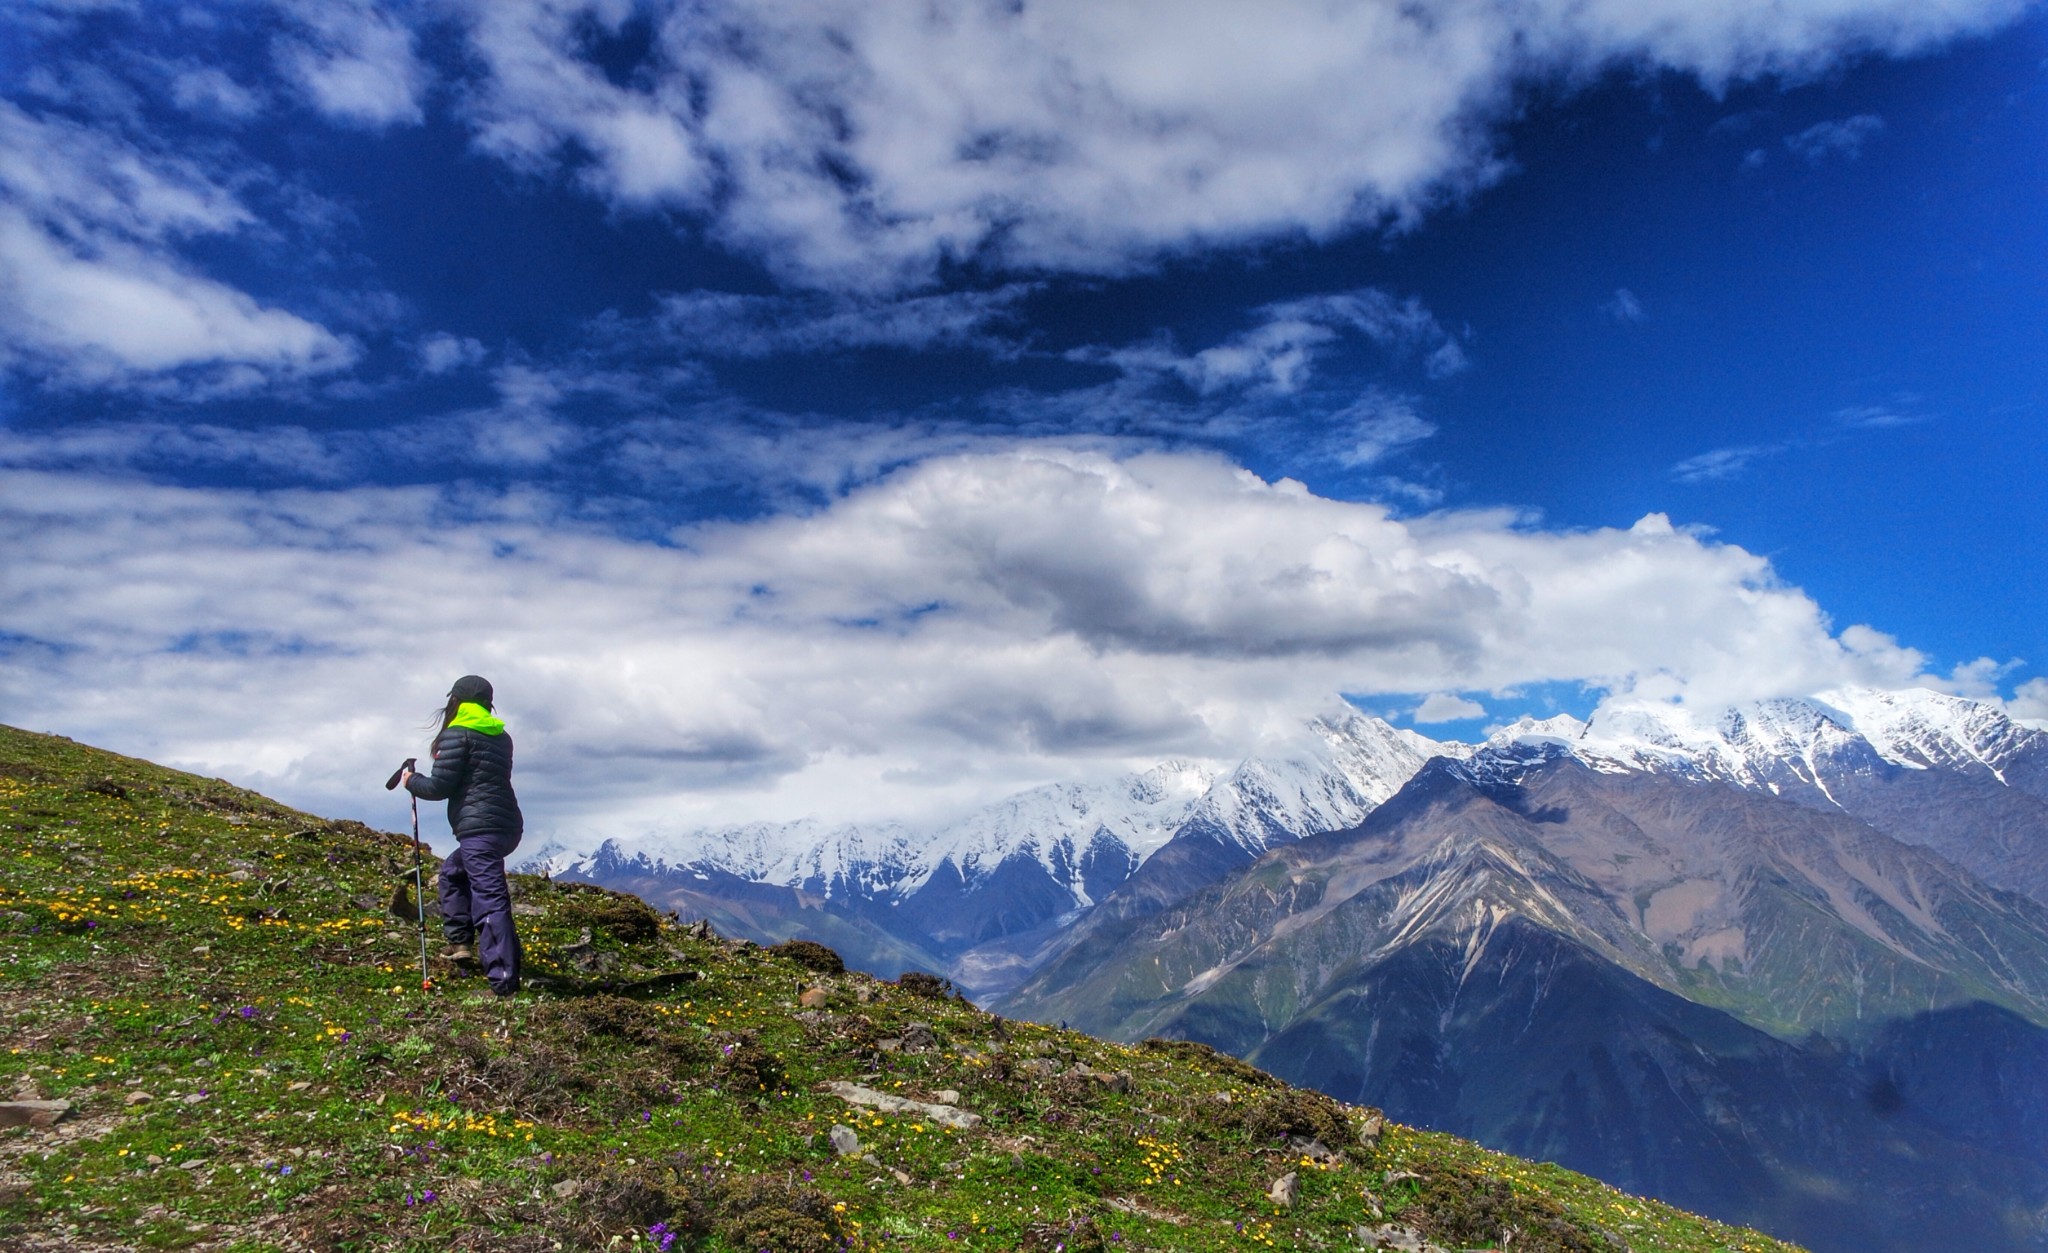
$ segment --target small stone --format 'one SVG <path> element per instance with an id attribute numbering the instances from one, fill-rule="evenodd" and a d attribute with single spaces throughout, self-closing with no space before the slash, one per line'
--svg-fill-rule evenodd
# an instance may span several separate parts
<path id="1" fill-rule="evenodd" d="M 184 1170 L 191 1171 L 201 1169 L 205 1164 L 204 1159 L 190 1159 L 178 1164 L 178 1168 Z"/>
<path id="2" fill-rule="evenodd" d="M 829 1132 L 829 1140 L 837 1156 L 859 1156 L 862 1151 L 857 1133 L 852 1129 L 843 1125 L 834 1125 Z"/>
<path id="3" fill-rule="evenodd" d="M 1291 1207 L 1296 1201 L 1299 1191 L 1299 1176 L 1297 1172 L 1289 1172 L 1274 1181 L 1269 1190 L 1268 1196 L 1275 1204 L 1285 1207 Z"/>
<path id="4" fill-rule="evenodd" d="M 1318 1139 L 1298 1136 L 1288 1136 L 1287 1141 L 1290 1150 L 1319 1162 L 1328 1162 L 1336 1159 L 1338 1155 Z"/>
<path id="5" fill-rule="evenodd" d="M 137 1090 L 129 1093 L 125 1098 L 125 1103 L 131 1106 L 149 1102 L 154 1099 L 151 1093 L 144 1090 Z"/>
<path id="6" fill-rule="evenodd" d="M 1354 1233 L 1361 1242 L 1369 1246 L 1391 1250 L 1395 1253 L 1447 1253 L 1442 1247 L 1426 1240 L 1417 1229 L 1398 1224 L 1385 1224 L 1380 1226 L 1360 1227 Z"/>
<path id="7" fill-rule="evenodd" d="M 53 1125 L 72 1109 L 70 1102 L 58 1100 L 18 1100 L 0 1103 L 0 1128 L 15 1127 L 48 1127 Z"/>
<path id="8" fill-rule="evenodd" d="M 191 1093 L 180 1098 L 182 1102 L 189 1105 L 200 1103 L 206 1099 L 205 1093 Z"/>
<path id="9" fill-rule="evenodd" d="M 824 988 L 818 987 L 812 987 L 804 990 L 799 997 L 799 1005 L 806 1009 L 817 1009 L 825 1007 L 828 1002 L 828 994 Z"/>
<path id="10" fill-rule="evenodd" d="M 958 1090 L 950 1089 L 941 1089 L 934 1092 L 934 1099 L 941 1104 L 956 1105 L 961 1101 L 961 1094 Z"/>
<path id="11" fill-rule="evenodd" d="M 145 1161 L 148 1165 L 155 1166 L 159 1166 L 163 1164 L 164 1160 L 161 1156 L 154 1154 L 150 1154 L 145 1156 Z"/>
<path id="12" fill-rule="evenodd" d="M 573 1198 L 582 1188 L 582 1181 L 570 1179 L 560 1181 L 552 1185 L 551 1191 L 557 1198 L 565 1200 Z"/>

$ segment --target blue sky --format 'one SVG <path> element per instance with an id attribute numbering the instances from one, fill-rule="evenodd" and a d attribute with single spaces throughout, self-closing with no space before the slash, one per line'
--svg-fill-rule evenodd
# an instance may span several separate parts
<path id="1" fill-rule="evenodd" d="M 1614 697 L 1714 704 L 1856 684 L 1942 686 L 2048 719 L 2039 593 L 2048 291 L 2048 18 L 2015 0 L 1335 6 L 737 3 L 250 3 L 205 6 L 27 3 L 0 20 L 0 512 L 9 544 L 0 617 L 0 696 L 7 720 L 192 765 L 335 808 L 369 812 L 353 780 L 412 750 L 420 710 L 464 670 L 498 681 L 536 786 L 564 821 L 602 830 L 684 812 L 727 818 L 938 811 L 1030 783 L 1179 755 L 1231 760 L 1339 694 L 1438 737 Z"/>

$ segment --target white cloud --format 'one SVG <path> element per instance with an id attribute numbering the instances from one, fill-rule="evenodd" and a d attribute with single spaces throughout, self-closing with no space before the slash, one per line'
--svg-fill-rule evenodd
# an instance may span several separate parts
<path id="1" fill-rule="evenodd" d="M 262 110 L 263 100 L 258 92 L 242 85 L 218 68 L 189 65 L 181 65 L 169 70 L 169 91 L 173 103 L 186 112 L 228 121 L 247 121 Z"/>
<path id="2" fill-rule="evenodd" d="M 1637 296 L 1627 288 L 1617 288 L 1610 299 L 1601 305 L 1601 311 L 1614 321 L 1632 324 L 1640 323 L 1647 320 L 1647 311 Z"/>
<path id="3" fill-rule="evenodd" d="M 1674 465 L 1669 472 L 1673 478 L 1683 483 L 1701 483 L 1735 478 L 1748 470 L 1756 461 L 1783 453 L 1787 447 L 1781 444 L 1737 446 L 1713 450 L 1690 457 Z"/>
<path id="4" fill-rule="evenodd" d="M 1401 522 L 1378 506 L 1321 499 L 1288 480 L 1271 484 L 1208 456 L 1150 454 L 1126 459 L 1033 444 L 1006 452 L 933 456 L 806 513 L 692 526 L 650 543 L 591 529 L 549 495 L 397 490 L 241 492 L 170 488 L 66 474 L 0 472 L 0 540 L 15 554 L 0 612 L 0 695 L 11 720 L 223 774 L 325 809 L 375 816 L 390 760 L 416 750 L 421 709 L 463 671 L 492 676 L 513 719 L 539 828 L 568 823 L 623 829 L 654 814 L 708 818 L 904 814 L 965 804 L 1022 784 L 1179 752 L 1224 759 L 1336 692 L 1485 691 L 1557 679 L 1702 703 L 1918 678 L 1926 659 L 1865 628 L 1833 635 L 1816 605 L 1752 554 L 1676 530 L 1654 515 L 1627 530 L 1549 533 L 1507 514 L 1452 514 Z M 959 758 L 978 767 L 937 781 L 919 763 Z"/>
<path id="5" fill-rule="evenodd" d="M 1400 357 L 1423 353 L 1425 370 L 1433 378 L 1445 377 L 1466 368 L 1464 352 L 1416 297 L 1401 300 L 1378 288 L 1364 288 L 1268 304 L 1254 311 L 1257 325 L 1222 343 L 1184 355 L 1165 337 L 1118 348 L 1087 347 L 1069 352 L 1070 359 L 1111 364 L 1133 376 L 1171 376 L 1203 396 L 1244 388 L 1276 396 L 1298 393 L 1311 382 L 1317 360 L 1339 345 L 1346 335 L 1359 335 Z"/>
<path id="6" fill-rule="evenodd" d="M 989 291 L 964 291 L 886 299 L 824 294 L 781 296 L 746 295 L 703 290 L 664 297 L 653 323 L 661 335 L 682 351 L 706 356 L 748 358 L 866 348 L 968 348 L 1002 357 L 1016 356 L 1022 346 L 1014 330 L 1016 305 L 1041 289 L 1039 283 L 1012 283 Z"/>
<path id="7" fill-rule="evenodd" d="M 1046 0 L 1028 5 L 867 3 L 862 0 L 719 0 L 646 6 L 615 0 L 469 0 L 470 42 L 485 72 L 468 89 L 480 146 L 529 170 L 565 161 L 588 187 L 625 207 L 681 209 L 704 217 L 714 234 L 802 282 L 849 289 L 918 286 L 949 260 L 1115 273 L 1178 250 L 1288 237 L 1317 238 L 1414 218 L 1440 199 L 1498 176 L 1493 133 L 1524 81 L 1582 82 L 1617 64 L 1675 69 L 1717 88 L 1741 76 L 1812 74 L 1861 53 L 1905 53 L 2014 19 L 2026 0 L 1742 0 L 1543 0 L 1514 6 L 1435 0 L 1403 5 L 1286 0 L 1251 6 L 1212 0 Z M 616 33 L 643 19 L 652 31 L 645 63 L 608 75 L 585 55 L 591 30 Z"/>
<path id="8" fill-rule="evenodd" d="M 1872 114 L 1861 114 L 1844 119 L 1821 122 L 1787 137 L 1783 141 L 1788 151 L 1811 164 L 1834 157 L 1852 161 L 1859 157 L 1865 144 L 1885 129 L 1883 118 Z"/>
<path id="9" fill-rule="evenodd" d="M 279 7 L 297 21 L 298 34 L 279 38 L 274 50 L 280 69 L 321 113 L 343 123 L 374 130 L 398 124 L 416 124 L 424 119 L 422 101 L 429 75 L 415 53 L 412 31 L 375 0 L 281 0 Z"/>
<path id="10" fill-rule="evenodd" d="M 1477 702 L 1448 693 L 1429 693 L 1413 712 L 1413 720 L 1420 724 L 1432 724 L 1483 717 L 1487 712 L 1485 706 Z"/>
<path id="11" fill-rule="evenodd" d="M 1338 464 L 1354 468 L 1378 462 L 1396 450 L 1427 439 L 1436 433 L 1436 426 L 1418 415 L 1407 398 L 1378 392 L 1369 392 L 1355 403 L 1337 412 L 1328 420 L 1337 446 L 1334 458 Z"/>
<path id="12" fill-rule="evenodd" d="M 102 242 L 90 257 L 70 251 L 24 215 L 0 207 L 0 325 L 17 350 L 63 362 L 67 373 L 86 382 L 108 382 L 135 372 L 162 372 L 197 363 L 239 362 L 305 373 L 335 368 L 352 360 L 351 347 L 323 328 L 283 311 L 264 308 L 244 293 L 183 270 L 168 261 L 115 241 Z M 229 377 L 225 390 L 243 390 Z"/>
<path id="13" fill-rule="evenodd" d="M 440 375 L 456 369 L 469 367 L 481 363 L 487 354 L 482 344 L 473 338 L 459 337 L 443 332 L 437 332 L 424 337 L 416 347 L 422 371 L 430 375 Z"/>
<path id="14" fill-rule="evenodd" d="M 2012 717 L 2040 730 L 2048 730 L 2048 678 L 2033 678 L 2019 685 L 2013 697 L 2006 702 L 2007 711 Z"/>
<path id="15" fill-rule="evenodd" d="M 355 345 L 312 321 L 260 303 L 247 294 L 198 273 L 176 256 L 173 245 L 186 236 L 228 234 L 253 226 L 254 218 L 235 196 L 191 162 L 145 150 L 110 134 L 64 121 L 39 119 L 0 101 L 0 360 L 26 361 L 61 378 L 95 383 L 130 382 L 189 367 L 212 367 L 201 390 L 242 390 L 276 374 L 299 375 L 336 369 L 354 360 Z"/>

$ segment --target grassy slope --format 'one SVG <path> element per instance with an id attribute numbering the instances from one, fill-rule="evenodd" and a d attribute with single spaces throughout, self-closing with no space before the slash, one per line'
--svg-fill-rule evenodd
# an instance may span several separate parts
<path id="1" fill-rule="evenodd" d="M 1355 1142 L 1365 1112 L 1286 1088 L 1247 1066 L 1185 1046 L 1128 1048 L 1021 1022 L 856 974 L 819 975 L 776 953 L 692 935 L 628 897 L 522 877 L 514 882 L 531 965 L 546 986 L 506 1003 L 448 967 L 422 992 L 413 930 L 384 912 L 392 885 L 411 865 L 404 838 L 293 812 L 252 793 L 40 735 L 0 727 L 0 1095 L 60 1097 L 76 1107 L 56 1128 L 0 1131 L 0 1246 L 11 1248 L 651 1248 L 675 1232 L 674 1250 L 1361 1248 L 1357 1227 L 1398 1221 L 1455 1248 L 1491 1247 L 1512 1226 L 1511 1250 L 1776 1251 L 1792 1247 L 1624 1195 L 1558 1168 L 1506 1158 L 1449 1137 L 1392 1126 L 1371 1148 Z M 949 1088 L 986 1123 L 957 1132 L 920 1117 L 856 1112 L 820 1086 L 839 1078 L 925 1099 Z M 1345 1155 L 1319 1167 L 1285 1144 L 1286 1131 L 1316 1128 Z M 825 1133 L 835 1122 L 856 1128 L 870 1160 L 835 1155 Z M 598 972 L 569 970 L 564 952 L 588 928 L 600 955 Z M 1291 1169 L 1300 1175 L 1300 1199 L 1286 1210 L 1265 1197 L 1272 1180 Z M 1088 1076 L 1033 1073 L 1077 1064 L 1132 1076 L 1128 1093 Z M 928 1024 L 937 1047 L 890 1049 L 915 1023 Z M 797 992 L 815 984 L 828 992 L 823 1009 L 799 1011 Z"/>

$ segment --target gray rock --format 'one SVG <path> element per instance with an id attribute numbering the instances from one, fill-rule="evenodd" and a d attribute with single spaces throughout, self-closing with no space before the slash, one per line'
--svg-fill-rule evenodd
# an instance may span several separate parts
<path id="1" fill-rule="evenodd" d="M 1297 1172 L 1289 1172 L 1274 1181 L 1269 1190 L 1268 1196 L 1275 1204 L 1285 1207 L 1292 1207 L 1299 1195 L 1299 1176 Z"/>
<path id="2" fill-rule="evenodd" d="M 948 1105 L 917 1101 L 843 1081 L 832 1081 L 825 1086 L 827 1091 L 852 1104 L 878 1109 L 892 1113 L 917 1115 L 960 1130 L 972 1130 L 983 1122 L 979 1115 Z"/>
<path id="3" fill-rule="evenodd" d="M 70 1102 L 59 1100 L 17 1100 L 0 1103 L 0 1128 L 21 1127 L 50 1127 L 72 1110 Z"/>
<path id="4" fill-rule="evenodd" d="M 155 1099 L 147 1090 L 136 1090 L 126 1094 L 125 1103 L 131 1106 L 147 1103 Z"/>
<path id="5" fill-rule="evenodd" d="M 1450 1253 L 1444 1247 L 1428 1241 L 1415 1229 L 1397 1224 L 1359 1227 L 1354 1233 L 1359 1240 L 1371 1248 L 1391 1250 L 1395 1253 Z"/>
<path id="6" fill-rule="evenodd" d="M 577 941 L 558 950 L 558 955 L 581 973 L 594 973 L 608 966 L 612 955 L 600 952 L 596 949 L 590 929 L 584 927 Z"/>
<path id="7" fill-rule="evenodd" d="M 957 1105 L 961 1099 L 961 1094 L 958 1090 L 950 1089 L 940 1089 L 933 1093 L 934 1099 L 941 1104 L 950 1105 Z"/>
<path id="8" fill-rule="evenodd" d="M 836 1156 L 859 1156 L 862 1151 L 858 1134 L 851 1128 L 836 1124 L 829 1130 L 829 1139 Z"/>
<path id="9" fill-rule="evenodd" d="M 902 1038 L 904 1051 L 913 1053 L 936 1049 L 939 1043 L 936 1033 L 929 1024 L 914 1021 L 905 1028 Z"/>

